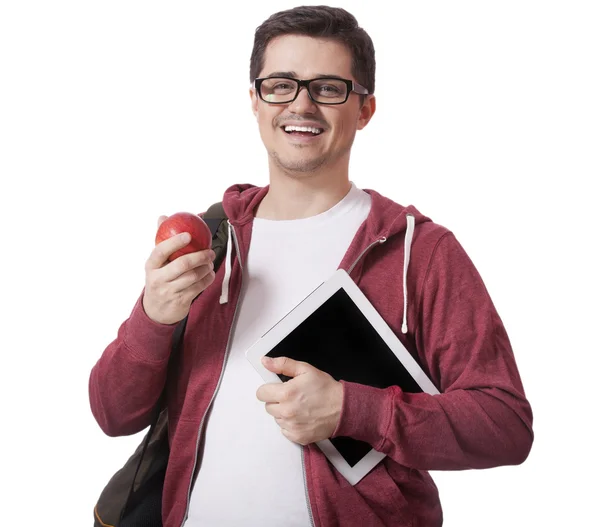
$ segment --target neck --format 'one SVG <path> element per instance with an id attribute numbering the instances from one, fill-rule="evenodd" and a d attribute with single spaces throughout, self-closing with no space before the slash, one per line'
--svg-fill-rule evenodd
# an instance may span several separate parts
<path id="1" fill-rule="evenodd" d="M 330 209 L 345 197 L 351 187 L 348 175 L 348 171 L 311 174 L 304 173 L 299 175 L 281 174 L 271 170 L 269 190 L 256 210 L 256 218 L 275 220 L 290 220 L 308 218 L 322 213 Z"/>

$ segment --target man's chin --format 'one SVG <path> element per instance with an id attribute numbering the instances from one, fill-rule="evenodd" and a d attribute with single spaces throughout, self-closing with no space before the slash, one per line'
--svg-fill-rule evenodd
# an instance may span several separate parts
<path id="1" fill-rule="evenodd" d="M 316 172 L 326 165 L 328 159 L 325 157 L 299 157 L 297 158 L 281 157 L 275 152 L 271 152 L 271 157 L 277 167 L 286 172 L 286 173 L 298 175 L 309 174 Z"/>

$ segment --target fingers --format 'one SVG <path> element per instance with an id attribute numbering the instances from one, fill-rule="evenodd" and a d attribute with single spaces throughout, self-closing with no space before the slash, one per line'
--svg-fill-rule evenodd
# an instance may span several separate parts
<path id="1" fill-rule="evenodd" d="M 262 363 L 265 368 L 275 373 L 282 374 L 288 377 L 295 377 L 307 373 L 311 370 L 312 366 L 305 362 L 297 361 L 287 357 L 280 357 L 272 358 L 265 355 L 262 359 Z"/>
<path id="2" fill-rule="evenodd" d="M 168 260 L 169 256 L 178 250 L 186 246 L 191 239 L 190 234 L 184 232 L 163 241 L 156 245 L 149 257 L 146 263 L 146 270 L 147 272 L 152 270 L 161 268 Z"/>
<path id="3" fill-rule="evenodd" d="M 290 390 L 286 384 L 280 383 L 268 383 L 260 386 L 256 393 L 256 397 L 261 401 L 267 403 L 278 403 L 288 399 Z"/>
<path id="4" fill-rule="evenodd" d="M 198 290 L 197 294 L 205 289 L 214 281 L 215 277 L 214 267 L 211 261 L 208 265 L 202 265 L 183 274 L 171 282 L 172 291 L 176 293 L 181 292 L 187 292 L 188 288 L 191 294 Z"/>
<path id="5" fill-rule="evenodd" d="M 160 215 L 157 221 L 157 228 L 160 227 L 160 226 L 165 219 L 167 219 L 168 216 L 164 215 Z"/>
<path id="6" fill-rule="evenodd" d="M 214 267 L 213 262 L 216 254 L 210 249 L 207 250 L 199 251 L 183 255 L 170 262 L 161 269 L 161 277 L 164 281 L 169 282 L 182 278 L 191 271 L 197 271 L 196 279 L 200 279 L 210 272 Z M 188 285 L 195 280 L 193 280 L 186 285 Z M 187 276 L 193 276 L 193 274 Z"/>
<path id="7" fill-rule="evenodd" d="M 281 412 L 281 404 L 279 403 L 270 403 L 270 402 L 265 404 L 265 407 L 266 411 L 278 421 L 284 419 L 284 417 Z"/>

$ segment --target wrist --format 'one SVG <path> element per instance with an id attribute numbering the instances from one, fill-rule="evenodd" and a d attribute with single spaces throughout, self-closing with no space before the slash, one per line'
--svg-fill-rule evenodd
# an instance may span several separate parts
<path id="1" fill-rule="evenodd" d="M 337 425 L 331 437 L 351 437 L 368 443 L 376 449 L 381 447 L 385 439 L 385 435 L 391 418 L 393 399 L 391 391 L 387 389 L 381 389 L 366 385 L 344 381 L 340 381 L 343 387 L 343 394 L 342 407 Z"/>
<path id="2" fill-rule="evenodd" d="M 331 396 L 331 426 L 331 430 L 330 437 L 333 437 L 334 432 L 338 428 L 342 412 L 344 395 L 344 387 L 342 383 L 337 381 L 332 385 Z"/>
<path id="3" fill-rule="evenodd" d="M 177 324 L 180 320 L 172 320 L 161 315 L 160 310 L 154 309 L 150 301 L 148 301 L 145 291 L 142 294 L 142 298 L 141 305 L 143 313 L 147 318 L 150 322 L 161 325 L 166 326 L 173 326 Z"/>
<path id="4" fill-rule="evenodd" d="M 139 298 L 130 316 L 124 325 L 124 331 L 123 338 L 126 346 L 138 356 L 143 357 L 149 360 L 162 360 L 168 357 L 170 350 L 171 340 L 177 324 L 163 324 L 152 319 L 146 312 L 143 306 L 143 298 Z"/>

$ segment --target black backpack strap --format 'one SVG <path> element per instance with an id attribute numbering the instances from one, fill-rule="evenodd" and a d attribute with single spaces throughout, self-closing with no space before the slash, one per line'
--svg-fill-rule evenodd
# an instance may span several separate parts
<path id="1" fill-rule="evenodd" d="M 227 217 L 221 201 L 212 205 L 202 216 L 203 219 L 210 229 L 212 236 L 212 248 L 216 255 L 214 265 L 215 273 L 225 256 L 229 235 Z"/>
<path id="2" fill-rule="evenodd" d="M 221 222 L 222 221 L 227 219 L 227 217 L 223 207 L 222 202 L 212 204 L 205 213 L 201 215 L 203 219 L 208 225 L 214 238 L 215 233 L 216 233 Z"/>
<path id="3" fill-rule="evenodd" d="M 212 248 L 215 253 L 214 271 L 217 271 L 225 255 L 225 251 L 228 240 L 227 218 L 222 205 L 222 201 L 214 204 L 201 216 L 210 229 L 212 237 Z M 188 316 L 179 322 L 173 335 L 172 344 L 172 350 L 170 359 L 180 350 L 182 343 Z"/>

